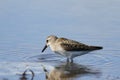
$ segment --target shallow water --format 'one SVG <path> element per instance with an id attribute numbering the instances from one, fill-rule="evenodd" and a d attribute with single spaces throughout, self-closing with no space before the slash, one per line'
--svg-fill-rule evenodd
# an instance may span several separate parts
<path id="1" fill-rule="evenodd" d="M 97 0 L 88 1 L 90 0 L 78 1 L 68 1 L 70 2 L 64 1 L 38 1 L 40 0 L 32 1 L 26 1 L 22 0 L 18 1 L 13 0 L 11 1 L 0 1 L 0 38 L 0 80 L 46 80 L 46 76 L 50 80 L 56 79 L 67 80 L 120 80 L 120 43 L 120 39 L 119 35 L 120 31 L 120 1 L 116 0 L 96 1 Z M 49 48 L 43 53 L 40 52 L 44 46 L 46 37 L 52 34 L 56 35 L 59 37 L 64 37 L 79 41 L 80 42 L 85 43 L 90 45 L 94 45 L 103 46 L 102 50 L 92 52 L 88 54 L 74 58 L 74 64 L 66 63 L 66 58 L 65 58 L 53 53 Z"/>

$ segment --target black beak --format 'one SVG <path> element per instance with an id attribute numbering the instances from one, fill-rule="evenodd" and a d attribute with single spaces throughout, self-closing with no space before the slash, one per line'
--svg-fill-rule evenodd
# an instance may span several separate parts
<path id="1" fill-rule="evenodd" d="M 47 47 L 47 45 L 45 45 L 42 51 L 43 53 Z"/>

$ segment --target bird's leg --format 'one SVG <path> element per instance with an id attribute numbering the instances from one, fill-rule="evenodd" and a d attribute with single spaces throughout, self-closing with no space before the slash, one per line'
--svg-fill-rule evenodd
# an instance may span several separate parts
<path id="1" fill-rule="evenodd" d="M 73 63 L 73 58 L 69 58 L 71 59 L 71 63 Z"/>
<path id="2" fill-rule="evenodd" d="M 67 62 L 69 62 L 69 58 L 67 58 Z"/>

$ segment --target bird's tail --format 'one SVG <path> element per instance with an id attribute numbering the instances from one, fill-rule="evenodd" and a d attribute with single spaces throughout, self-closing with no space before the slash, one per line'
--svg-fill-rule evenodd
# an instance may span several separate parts
<path id="1" fill-rule="evenodd" d="M 100 46 L 90 46 L 92 50 L 99 50 L 104 48 Z"/>

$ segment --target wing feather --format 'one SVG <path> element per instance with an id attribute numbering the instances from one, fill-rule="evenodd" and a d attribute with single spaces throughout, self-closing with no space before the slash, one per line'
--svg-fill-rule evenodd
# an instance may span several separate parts
<path id="1" fill-rule="evenodd" d="M 65 50 L 70 51 L 86 51 L 90 50 L 90 47 L 89 46 L 79 42 L 72 40 L 64 38 L 59 38 L 59 40 L 61 43 L 60 44 Z"/>

